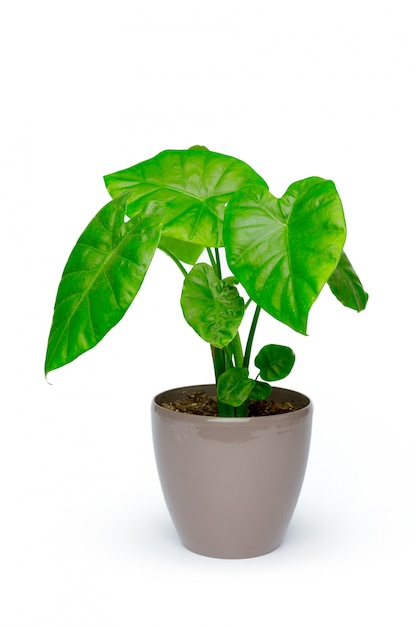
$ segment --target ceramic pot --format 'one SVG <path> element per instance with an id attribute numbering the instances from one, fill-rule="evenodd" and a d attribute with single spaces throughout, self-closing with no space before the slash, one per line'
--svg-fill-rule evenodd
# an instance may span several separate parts
<path id="1" fill-rule="evenodd" d="M 207 556 L 223 558 L 244 558 L 258 556 L 271 552 L 280 545 L 295 508 L 305 474 L 310 442 L 313 407 L 309 399 L 300 393 L 274 387 L 271 398 L 279 402 L 291 402 L 300 409 L 279 415 L 245 418 L 215 418 L 182 413 L 163 407 L 160 403 L 176 400 L 185 393 L 201 390 L 215 396 L 215 385 L 201 385 L 170 390 L 156 396 L 152 403 L 152 422 L 155 456 L 164 497 L 175 527 L 184 546 L 194 552 Z"/>

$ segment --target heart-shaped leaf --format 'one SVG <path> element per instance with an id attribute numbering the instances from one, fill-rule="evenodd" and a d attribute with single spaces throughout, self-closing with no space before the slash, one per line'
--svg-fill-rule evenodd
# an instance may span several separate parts
<path id="1" fill-rule="evenodd" d="M 315 177 L 293 183 L 281 199 L 276 199 L 265 187 L 250 185 L 237 192 L 230 201 L 225 212 L 224 239 L 229 267 L 254 301 L 273 316 L 299 332 L 306 333 L 309 310 L 336 267 L 341 256 L 346 235 L 346 229 L 342 205 L 334 184 L 330 181 Z"/>
<path id="2" fill-rule="evenodd" d="M 218 278 L 211 266 L 204 263 L 199 263 L 191 269 L 185 278 L 181 298 L 181 304 L 185 319 L 196 332 L 206 341 L 218 348 L 224 347 L 235 337 L 244 314 L 244 302 L 235 286 L 235 279 L 231 277 L 222 280 Z"/>
<path id="3" fill-rule="evenodd" d="M 105 176 L 104 180 L 108 190 L 113 198 L 128 190 L 130 192 L 128 214 L 133 217 L 138 209 L 138 205 L 147 200 L 158 200 L 164 202 L 166 206 L 163 235 L 208 247 L 219 247 L 223 245 L 223 220 L 225 207 L 234 192 L 246 183 L 255 183 L 266 188 L 266 182 L 247 164 L 235 158 L 198 148 L 187 150 L 167 150 L 146 161 L 121 171 Z"/>
<path id="4" fill-rule="evenodd" d="M 45 367 L 45 373 L 65 365 L 96 345 L 112 327 L 120 321 L 136 295 L 141 285 L 159 242 L 162 217 L 154 205 L 154 214 L 140 215 L 126 222 L 125 215 L 127 198 L 125 194 L 107 204 L 93 219 L 83 232 L 71 253 L 66 265 L 58 288 L 53 319 L 48 343 Z"/>
<path id="5" fill-rule="evenodd" d="M 343 252 L 338 264 L 328 281 L 331 291 L 344 306 L 351 308 L 359 312 L 365 309 L 369 295 L 365 292 L 360 280 L 345 253 Z"/>
<path id="6" fill-rule="evenodd" d="M 256 357 L 254 363 L 259 368 L 261 378 L 266 381 L 275 381 L 285 378 L 292 370 L 295 360 L 295 355 L 291 348 L 285 346 L 270 344 L 263 347 Z"/>
<path id="7" fill-rule="evenodd" d="M 242 405 L 249 397 L 255 385 L 255 381 L 249 378 L 249 372 L 247 368 L 230 368 L 223 373 L 219 378 L 217 384 L 217 395 L 219 401 L 231 406 L 237 407 Z"/>

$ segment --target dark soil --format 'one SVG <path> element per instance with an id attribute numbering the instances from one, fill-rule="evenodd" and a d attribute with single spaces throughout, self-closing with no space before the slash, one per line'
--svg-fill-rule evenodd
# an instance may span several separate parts
<path id="1" fill-rule="evenodd" d="M 185 394 L 182 398 L 174 402 L 163 402 L 161 406 L 179 412 L 205 416 L 218 416 L 217 401 L 216 397 L 209 396 L 203 392 L 197 392 L 193 393 Z M 268 400 L 264 400 L 250 401 L 248 408 L 248 416 L 252 417 L 259 416 L 282 414 L 296 410 L 301 407 L 294 406 L 291 402 L 280 403 Z"/>

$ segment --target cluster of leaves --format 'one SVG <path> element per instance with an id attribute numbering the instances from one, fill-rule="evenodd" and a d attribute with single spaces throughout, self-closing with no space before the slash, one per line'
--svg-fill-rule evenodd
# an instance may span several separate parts
<path id="1" fill-rule="evenodd" d="M 96 345 L 121 319 L 139 291 L 156 249 L 161 249 L 172 258 L 184 275 L 181 305 L 186 322 L 211 346 L 219 403 L 219 414 L 244 416 L 249 399 L 265 399 L 271 391 L 270 382 L 282 379 L 291 371 L 295 358 L 291 348 L 267 344 L 253 360 L 260 372 L 254 381 L 248 374 L 255 329 L 262 309 L 297 332 L 306 334 L 308 313 L 326 282 L 341 303 L 360 312 L 366 305 L 367 296 L 358 277 L 343 250 L 346 237 L 346 227 L 342 204 L 332 181 L 312 177 L 292 184 L 281 198 L 273 197 L 263 179 L 247 164 L 235 158 L 210 151 L 200 146 L 187 150 L 167 150 L 148 160 L 104 178 L 112 200 L 98 212 L 81 235 L 69 257 L 59 285 L 47 350 L 45 372 L 61 367 Z M 245 313 L 252 302 L 254 310 L 245 350 L 242 346 L 239 329 Z M 229 275 L 223 276 L 220 248 L 224 248 Z M 199 261 L 205 250 L 208 263 Z"/>

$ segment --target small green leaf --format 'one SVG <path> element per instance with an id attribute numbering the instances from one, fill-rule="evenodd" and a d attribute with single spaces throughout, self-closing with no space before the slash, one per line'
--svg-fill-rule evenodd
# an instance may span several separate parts
<path id="1" fill-rule="evenodd" d="M 272 388 L 269 384 L 264 382 L 258 381 L 254 381 L 255 383 L 253 388 L 250 393 L 250 400 L 262 400 L 266 399 L 270 396 Z"/>
<path id="2" fill-rule="evenodd" d="M 365 309 L 369 295 L 365 292 L 360 280 L 345 253 L 343 252 L 338 264 L 328 281 L 329 286 L 332 292 L 341 303 L 345 306 L 353 309 L 359 312 Z"/>
<path id="3" fill-rule="evenodd" d="M 231 199 L 225 211 L 224 238 L 229 267 L 252 299 L 274 317 L 299 332 L 306 334 L 309 310 L 338 264 L 346 237 L 346 229 L 342 204 L 332 181 L 312 177 L 292 184 L 282 198 L 278 199 L 262 186 L 249 185 L 236 193 Z"/>
<path id="4" fill-rule="evenodd" d="M 224 347 L 235 337 L 244 314 L 244 302 L 234 284 L 236 280 L 232 277 L 220 280 L 210 265 L 203 263 L 199 263 L 191 269 L 185 278 L 181 298 L 181 304 L 185 319 L 196 332 L 206 341 L 218 348 Z"/>
<path id="5" fill-rule="evenodd" d="M 217 390 L 218 400 L 225 404 L 237 407 L 243 404 L 248 399 L 255 384 L 254 380 L 249 379 L 249 372 L 247 368 L 230 368 L 219 377 L 217 384 Z"/>
<path id="6" fill-rule="evenodd" d="M 285 346 L 270 344 L 261 349 L 254 361 L 256 366 L 260 371 L 260 375 L 263 380 L 270 381 L 280 380 L 286 377 L 292 370 L 295 360 L 295 355 L 291 348 Z"/>
<path id="7" fill-rule="evenodd" d="M 166 204 L 163 235 L 207 247 L 219 247 L 223 245 L 223 221 L 225 206 L 237 189 L 250 182 L 266 187 L 266 183 L 249 165 L 235 158 L 210 151 L 203 147 L 197 147 L 187 150 L 167 150 L 148 160 L 126 169 L 103 177 L 110 195 L 114 198 L 127 190 L 130 192 L 128 214 L 134 217 L 139 207 L 145 201 L 158 200 Z"/>
<path id="8" fill-rule="evenodd" d="M 125 222 L 126 194 L 112 201 L 102 208 L 85 229 L 71 253 L 66 265 L 58 288 L 52 324 L 48 341 L 45 369 L 45 374 L 72 361 L 80 355 L 93 347 L 120 321 L 136 295 L 142 283 L 159 242 L 161 227 L 161 215 L 154 206 L 154 214 L 142 215 Z"/>

